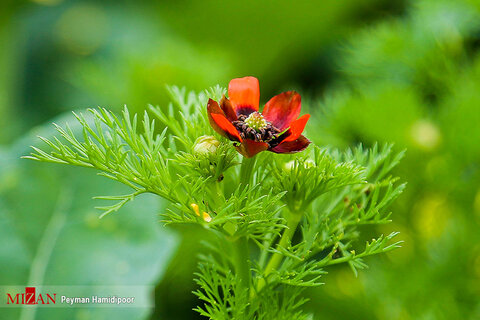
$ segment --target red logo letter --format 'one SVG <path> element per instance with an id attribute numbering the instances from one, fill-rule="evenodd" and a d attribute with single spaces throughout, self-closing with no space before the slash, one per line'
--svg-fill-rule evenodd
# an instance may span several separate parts
<path id="1" fill-rule="evenodd" d="M 26 287 L 25 291 L 26 295 L 26 300 L 25 304 L 30 304 L 28 305 L 36 304 L 35 302 L 35 298 L 36 288 L 34 287 Z"/>
<path id="2" fill-rule="evenodd" d="M 56 294 L 53 294 L 53 299 L 50 294 L 47 293 L 47 304 L 50 304 L 50 301 L 54 302 L 52 303 L 55 304 L 56 302 Z"/>
<path id="3" fill-rule="evenodd" d="M 19 304 L 19 294 L 17 294 L 15 295 L 15 299 L 13 299 L 11 295 L 7 293 L 7 304 L 10 304 L 9 300 L 13 304 Z"/>

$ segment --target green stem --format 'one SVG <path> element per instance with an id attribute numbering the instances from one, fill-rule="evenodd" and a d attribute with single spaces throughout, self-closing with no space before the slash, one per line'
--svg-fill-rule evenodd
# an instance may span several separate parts
<path id="1" fill-rule="evenodd" d="M 287 227 L 284 231 L 280 240 L 277 247 L 282 247 L 286 248 L 288 244 L 291 240 L 294 234 L 301 219 L 302 215 L 300 214 L 291 214 L 287 223 Z M 264 271 L 264 277 L 258 281 L 256 291 L 259 292 L 266 284 L 265 280 L 272 271 L 278 268 L 284 256 L 281 253 L 275 252 L 271 257 Z"/>
<path id="2" fill-rule="evenodd" d="M 224 195 L 223 185 L 221 181 L 214 181 L 213 184 L 214 184 L 214 188 L 212 188 L 212 193 L 211 191 L 212 196 L 212 200 L 214 204 L 218 206 L 220 203 L 221 199 L 223 199 Z"/>
<path id="3" fill-rule="evenodd" d="M 238 287 L 241 291 L 246 289 L 250 289 L 250 282 L 251 274 L 248 260 L 249 258 L 248 242 L 246 237 L 240 237 L 233 242 L 234 247 L 233 256 L 236 272 L 237 276 L 239 280 Z"/>
<path id="4" fill-rule="evenodd" d="M 47 268 L 60 233 L 65 224 L 66 218 L 66 214 L 69 210 L 69 205 L 72 201 L 71 196 L 72 196 L 70 188 L 66 188 L 59 194 L 55 210 L 51 216 L 49 221 L 43 233 L 40 241 L 38 245 L 36 253 L 32 262 L 27 284 L 31 285 L 40 286 L 44 285 L 45 277 L 47 273 Z M 36 318 L 36 306 L 31 306 L 34 308 L 26 308 L 25 306 L 21 309 L 20 318 L 22 320 L 32 320 Z"/>
<path id="5" fill-rule="evenodd" d="M 264 269 L 267 262 L 266 260 L 268 256 L 268 250 L 261 250 L 258 263 L 260 267 L 260 268 Z M 264 240 L 263 243 L 263 248 L 269 248 L 273 245 L 272 244 L 276 237 L 276 235 L 270 233 L 270 234 L 267 235 L 268 239 Z"/>
<path id="6" fill-rule="evenodd" d="M 250 290 L 251 286 L 251 273 L 249 263 L 249 258 L 248 239 L 245 237 L 238 237 L 233 243 L 234 248 L 233 257 L 235 268 L 235 270 L 239 280 L 238 288 L 242 291 L 246 289 L 246 290 Z M 242 186 L 242 188 L 246 188 L 247 185 L 251 184 L 254 168 L 255 158 L 248 158 L 244 157 L 241 165 L 240 172 L 239 181 Z"/>
<path id="7" fill-rule="evenodd" d="M 240 178 L 239 180 L 241 184 L 242 184 L 244 188 L 246 185 L 251 184 L 252 176 L 253 176 L 254 166 L 256 158 L 255 157 L 249 158 L 243 157 L 240 170 Z"/>

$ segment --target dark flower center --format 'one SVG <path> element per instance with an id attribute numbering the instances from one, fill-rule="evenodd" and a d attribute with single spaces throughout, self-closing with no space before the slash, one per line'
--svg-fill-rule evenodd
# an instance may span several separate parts
<path id="1" fill-rule="evenodd" d="M 269 122 L 265 120 L 261 114 L 257 112 L 254 112 L 247 116 L 245 115 L 239 115 L 237 120 L 232 122 L 232 123 L 238 131 L 242 139 L 248 139 L 260 142 L 269 142 L 277 138 L 281 131 L 275 127 Z"/>

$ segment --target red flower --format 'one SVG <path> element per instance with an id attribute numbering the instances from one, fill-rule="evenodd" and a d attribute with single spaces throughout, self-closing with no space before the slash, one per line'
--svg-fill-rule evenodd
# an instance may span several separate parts
<path id="1" fill-rule="evenodd" d="M 294 153 L 304 150 L 311 142 L 301 134 L 310 116 L 306 114 L 298 118 L 301 107 L 301 98 L 299 94 L 293 91 L 284 92 L 270 99 L 266 104 L 262 112 L 259 112 L 259 83 L 256 77 L 245 77 L 231 80 L 228 87 L 229 100 L 223 96 L 219 104 L 210 98 L 208 102 L 207 110 L 210 123 L 214 130 L 233 141 L 237 142 L 236 147 L 239 153 L 246 157 L 253 157 L 258 153 L 266 150 L 277 153 Z"/>

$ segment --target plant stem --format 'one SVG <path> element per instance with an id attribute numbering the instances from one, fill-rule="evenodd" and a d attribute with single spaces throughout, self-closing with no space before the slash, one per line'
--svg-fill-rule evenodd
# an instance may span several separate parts
<path id="1" fill-rule="evenodd" d="M 214 181 L 213 184 L 214 184 L 214 188 L 212 188 L 212 199 L 215 204 L 219 204 L 220 200 L 223 199 L 224 195 L 223 185 L 221 181 Z"/>
<path id="2" fill-rule="evenodd" d="M 302 215 L 300 214 L 291 214 L 287 222 L 287 227 L 284 231 L 280 240 L 277 247 L 286 247 L 291 240 L 294 234 L 301 219 Z M 269 274 L 279 266 L 284 256 L 281 253 L 275 252 L 271 257 L 264 271 L 264 278 L 259 279 L 256 289 L 258 293 L 266 284 L 265 280 Z"/>
<path id="3" fill-rule="evenodd" d="M 233 257 L 236 273 L 239 279 L 239 288 L 241 292 L 246 289 L 250 291 L 251 285 L 251 275 L 249 263 L 249 258 L 248 239 L 243 236 L 238 238 L 233 242 L 234 250 Z M 240 171 L 239 182 L 243 189 L 252 182 L 253 171 L 254 171 L 255 158 L 248 158 L 244 157 L 242 161 Z"/>
<path id="4" fill-rule="evenodd" d="M 219 195 L 219 197 L 223 195 L 223 192 L 221 182 L 217 181 L 214 182 L 214 183 L 217 195 L 218 197 Z"/>
<path id="5" fill-rule="evenodd" d="M 27 284 L 31 285 L 40 286 L 44 285 L 44 281 L 48 265 L 60 233 L 65 224 L 66 218 L 66 213 L 69 209 L 72 200 L 72 196 L 70 188 L 64 188 L 58 197 L 55 210 L 51 216 L 47 225 L 43 233 L 32 262 Z M 24 306 L 21 310 L 20 317 L 21 320 L 33 320 L 36 316 L 37 306 L 31 306 L 34 308 L 28 308 Z"/>
<path id="6" fill-rule="evenodd" d="M 241 164 L 239 181 L 243 186 L 244 187 L 252 182 L 253 171 L 256 157 L 248 158 L 244 157 Z"/>
<path id="7" fill-rule="evenodd" d="M 250 289 L 250 269 L 248 260 L 249 258 L 248 242 L 246 237 L 240 237 L 233 242 L 234 248 L 233 257 L 236 271 L 239 281 L 238 287 L 241 291 L 246 289 Z"/>

